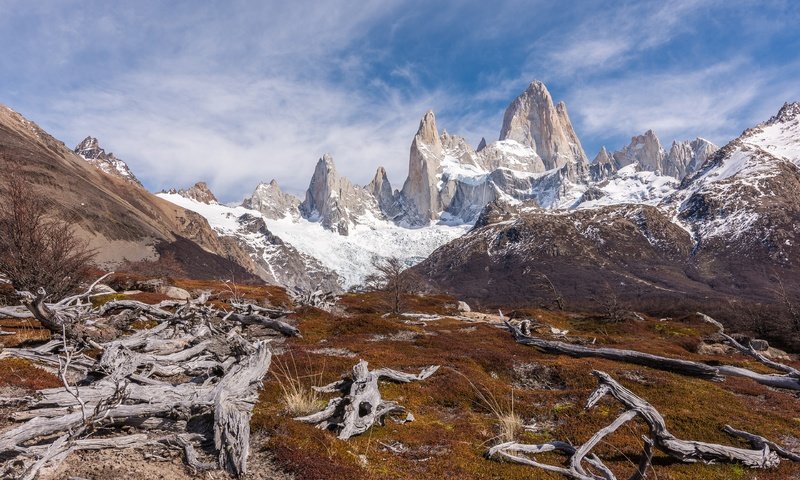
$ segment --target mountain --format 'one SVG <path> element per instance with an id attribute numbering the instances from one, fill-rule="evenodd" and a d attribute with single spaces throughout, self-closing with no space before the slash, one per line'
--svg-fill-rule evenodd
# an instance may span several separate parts
<path id="1" fill-rule="evenodd" d="M 718 149 L 716 145 L 702 138 L 698 138 L 692 141 L 673 141 L 669 153 L 666 152 L 654 131 L 648 130 L 644 134 L 632 137 L 630 144 L 618 151 L 611 154 L 613 168 L 608 167 L 607 151 L 604 158 L 600 153 L 593 163 L 593 178 L 606 178 L 618 170 L 632 164 L 638 164 L 642 170 L 661 173 L 681 180 L 687 175 L 694 172 L 698 168 Z M 600 168 L 598 160 L 605 166 Z"/>
<path id="2" fill-rule="evenodd" d="M 404 218 L 409 224 L 417 226 L 425 225 L 436 218 L 441 209 L 437 188 L 442 168 L 443 147 L 436 125 L 435 115 L 432 111 L 428 111 L 421 120 L 418 130 L 411 144 L 408 175 L 401 191 L 402 201 L 404 208 Z"/>
<path id="3" fill-rule="evenodd" d="M 171 266 L 177 263 L 175 274 L 200 278 L 217 278 L 234 273 L 243 280 L 256 278 L 248 269 L 252 266 L 248 257 L 237 245 L 219 238 L 202 216 L 163 200 L 146 191 L 132 175 L 125 175 L 127 168 L 117 170 L 118 162 L 110 173 L 103 166 L 115 158 L 101 149 L 93 139 L 83 142 L 80 149 L 86 157 L 79 155 L 36 125 L 8 107 L 0 106 L 0 169 L 5 172 L 18 171 L 31 185 L 31 193 L 51 200 L 53 216 L 69 221 L 77 235 L 99 251 L 95 261 L 108 268 L 115 268 L 128 262 L 148 262 L 155 266 L 167 255 Z M 0 186 L 5 177 L 0 176 Z"/>
<path id="4" fill-rule="evenodd" d="M 246 208 L 256 210 L 266 218 L 273 219 L 277 219 L 287 217 L 297 218 L 299 215 L 299 207 L 302 201 L 293 195 L 285 193 L 281 190 L 276 180 L 274 179 L 267 183 L 260 183 L 255 189 L 252 195 L 243 201 L 242 206 Z"/>
<path id="5" fill-rule="evenodd" d="M 90 163 L 105 173 L 111 175 L 121 178 L 141 186 L 143 185 L 136 177 L 125 162 L 115 157 L 113 153 L 107 153 L 100 147 L 97 139 L 88 135 L 82 142 L 77 145 L 73 151 Z"/>
<path id="6" fill-rule="evenodd" d="M 219 203 L 216 197 L 205 182 L 199 182 L 187 189 L 177 189 L 164 190 L 159 193 L 166 193 L 177 194 L 197 201 L 201 203 L 210 204 L 214 204 Z"/>
<path id="7" fill-rule="evenodd" d="M 525 146 L 533 148 L 544 163 L 546 169 L 558 168 L 573 162 L 587 164 L 588 160 L 569 119 L 565 104 L 561 102 L 554 106 L 550 93 L 542 82 L 533 81 L 527 89 L 508 106 L 505 112 L 499 140 L 513 140 Z"/>
<path id="8" fill-rule="evenodd" d="M 646 311 L 668 311 L 676 306 L 723 310 L 731 303 L 765 302 L 779 306 L 778 284 L 787 285 L 791 295 L 800 295 L 800 200 L 796 193 L 800 187 L 800 103 L 786 104 L 775 117 L 745 132 L 706 159 L 701 167 L 678 183 L 677 178 L 644 169 L 640 162 L 651 168 L 659 167 L 652 158 L 666 159 L 654 133 L 638 137 L 615 160 L 626 164 L 611 177 L 590 186 L 575 209 L 546 212 L 530 201 L 509 205 L 496 202 L 487 207 L 469 233 L 439 248 L 415 269 L 451 294 L 479 304 L 528 304 L 546 299 L 549 289 L 542 287 L 541 275 L 545 275 L 575 305 L 592 309 L 613 297 Z M 715 148 L 709 142 L 699 139 L 673 148 L 684 149 L 687 167 Z M 733 318 L 743 318 L 749 307 L 724 312 Z"/>
<path id="9" fill-rule="evenodd" d="M 370 212 L 377 214 L 379 210 L 376 200 L 369 191 L 353 184 L 346 178 L 339 175 L 336 170 L 332 156 L 326 153 L 318 162 L 306 193 L 305 200 L 300 204 L 299 208 L 305 218 L 320 222 L 325 228 L 332 229 L 343 235 L 347 235 L 352 227 L 359 222 L 359 218 Z"/>
<path id="10" fill-rule="evenodd" d="M 158 193 L 159 197 L 203 216 L 219 236 L 235 244 L 248 255 L 255 274 L 265 282 L 303 291 L 313 291 L 319 289 L 338 292 L 342 290 L 342 280 L 337 273 L 327 268 L 315 258 L 301 252 L 271 232 L 266 223 L 267 218 L 259 211 L 242 207 L 232 207 L 213 202 L 204 202 L 185 190 Z"/>

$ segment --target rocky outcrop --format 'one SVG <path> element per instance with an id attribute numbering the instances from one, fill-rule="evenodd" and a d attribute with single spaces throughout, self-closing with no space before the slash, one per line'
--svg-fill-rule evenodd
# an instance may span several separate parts
<path id="1" fill-rule="evenodd" d="M 166 190 L 161 190 L 158 194 L 176 194 L 196 201 L 201 203 L 210 204 L 219 204 L 218 200 L 205 182 L 199 182 L 187 189 L 177 189 L 173 188 Z"/>
<path id="2" fill-rule="evenodd" d="M 651 130 L 647 130 L 644 134 L 632 137 L 629 145 L 618 151 L 613 153 L 614 162 L 616 169 L 620 169 L 626 166 L 634 163 L 638 163 L 642 170 L 663 172 L 663 164 L 666 154 L 656 134 Z"/>
<path id="3" fill-rule="evenodd" d="M 590 166 L 590 176 L 593 181 L 599 181 L 613 175 L 617 170 L 614 161 L 604 146 L 603 146 L 596 156 Z"/>
<path id="4" fill-rule="evenodd" d="M 110 152 L 106 153 L 104 149 L 100 147 L 98 140 L 94 137 L 88 136 L 82 142 L 77 145 L 73 151 L 100 170 L 107 174 L 112 175 L 138 185 L 141 186 L 141 183 L 131 171 L 126 163 L 116 157 Z"/>
<path id="5" fill-rule="evenodd" d="M 533 148 L 544 163 L 546 169 L 558 168 L 570 163 L 588 164 L 588 161 L 578 138 L 570 122 L 565 104 L 562 102 L 555 106 L 551 96 L 544 84 L 534 80 L 527 89 L 509 105 L 505 112 L 500 140 L 513 140 L 523 145 Z"/>
<path id="6" fill-rule="evenodd" d="M 687 175 L 692 173 L 705 163 L 705 161 L 717 151 L 718 147 L 712 143 L 702 138 L 697 138 L 692 141 L 673 141 L 672 145 L 663 165 L 663 173 L 679 179 L 683 179 Z"/>
<path id="7" fill-rule="evenodd" d="M 299 208 L 301 201 L 293 195 L 282 192 L 277 182 L 273 179 L 268 183 L 263 182 L 258 185 L 251 196 L 245 199 L 242 205 L 246 208 L 252 209 L 260 212 L 265 218 L 272 219 L 280 219 L 288 216 L 295 218 L 299 217 Z"/>
<path id="8" fill-rule="evenodd" d="M 439 193 L 437 188 L 438 180 L 437 176 L 441 171 L 441 163 L 443 155 L 443 149 L 436 125 L 435 116 L 432 111 L 428 111 L 421 120 L 418 130 L 411 145 L 409 163 L 409 173 L 401 192 L 402 198 L 403 220 L 412 226 L 421 226 L 426 225 L 436 218 L 442 209 L 439 200 Z"/>
<path id="9" fill-rule="evenodd" d="M 547 170 L 544 163 L 534 149 L 528 146 L 521 144 L 514 140 L 508 139 L 497 141 L 485 146 L 480 151 L 479 156 L 479 160 L 481 164 L 486 170 L 491 171 L 501 168 L 505 168 L 519 172 L 532 173 L 540 173 Z"/>
<path id="10" fill-rule="evenodd" d="M 377 170 L 373 180 L 364 188 L 375 197 L 380 210 L 387 218 L 391 219 L 398 215 L 399 209 L 397 196 L 393 191 L 385 170 L 381 165 Z"/>
<path id="11" fill-rule="evenodd" d="M 358 223 L 358 218 L 366 213 L 368 209 L 380 214 L 376 199 L 366 190 L 353 184 L 346 178 L 338 175 L 331 155 L 325 154 L 318 162 L 306 193 L 305 199 L 300 205 L 300 210 L 303 216 L 312 221 L 320 221 L 325 228 L 333 230 L 343 235 L 347 235 L 351 227 Z"/>

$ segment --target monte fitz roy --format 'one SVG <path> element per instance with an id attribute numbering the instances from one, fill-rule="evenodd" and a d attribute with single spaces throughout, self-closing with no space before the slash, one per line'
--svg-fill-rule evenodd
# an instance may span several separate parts
<path id="1" fill-rule="evenodd" d="M 787 279 L 796 278 L 796 225 L 791 220 L 799 205 L 795 195 L 779 195 L 796 185 L 800 144 L 798 104 L 786 104 L 774 117 L 748 130 L 721 149 L 703 138 L 673 141 L 666 149 L 652 130 L 632 137 L 629 145 L 612 152 L 603 147 L 590 161 L 571 123 L 565 103 L 555 103 L 544 84 L 535 81 L 506 108 L 498 140 L 472 147 L 465 139 L 438 127 L 433 111 L 425 113 L 411 143 L 407 179 L 395 189 L 381 166 L 370 183 L 360 187 L 338 174 L 331 154 L 319 159 L 304 198 L 282 192 L 276 180 L 259 184 L 240 206 L 221 205 L 203 182 L 184 190 L 161 191 L 156 198 L 147 193 L 124 162 L 101 148 L 96 138 L 88 137 L 73 150 L 77 157 L 105 174 L 87 186 L 74 185 L 76 195 L 89 190 L 103 199 L 70 210 L 68 194 L 63 207 L 78 215 L 77 226 L 101 247 L 101 259 L 110 266 L 169 255 L 210 276 L 223 265 L 234 264 L 242 277 L 252 276 L 290 288 L 340 290 L 358 286 L 371 271 L 374 258 L 395 255 L 453 293 L 478 303 L 501 303 L 491 298 L 485 285 L 515 283 L 501 302 L 517 302 L 537 295 L 533 277 L 546 274 L 580 304 L 613 285 L 620 295 L 635 299 L 643 287 L 653 287 L 664 300 L 771 296 L 768 277 L 776 273 Z M 71 157 L 34 124 L 6 109 L 4 135 L 31 136 L 63 163 Z M 152 224 L 173 216 L 178 225 L 125 229 L 98 222 L 110 208 L 97 208 L 122 193 L 127 216 Z M 189 257 L 215 255 L 214 267 L 201 267 Z M 107 196 L 111 176 L 124 185 Z M 154 208 L 170 210 L 170 215 L 153 218 Z M 191 245 L 191 256 L 175 245 Z"/>

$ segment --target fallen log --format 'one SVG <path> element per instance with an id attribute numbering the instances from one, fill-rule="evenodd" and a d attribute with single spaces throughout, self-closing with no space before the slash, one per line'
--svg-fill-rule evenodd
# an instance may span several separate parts
<path id="1" fill-rule="evenodd" d="M 713 366 L 697 362 L 660 356 L 632 350 L 576 345 L 554 340 L 548 340 L 532 336 L 525 335 L 518 327 L 506 322 L 507 327 L 517 342 L 521 344 L 534 347 L 546 353 L 567 355 L 576 358 L 600 358 L 633 364 L 684 375 L 712 380 L 723 380 L 725 375 L 745 377 L 767 386 L 792 390 L 800 391 L 800 379 L 790 375 L 763 374 L 740 367 L 721 365 Z"/>
<path id="2" fill-rule="evenodd" d="M 318 428 L 335 430 L 339 439 L 345 440 L 365 432 L 374 424 L 383 422 L 384 417 L 394 412 L 406 412 L 405 408 L 394 402 L 382 400 L 377 382 L 382 378 L 400 383 L 405 383 L 428 379 L 440 366 L 431 366 L 424 369 L 418 374 L 411 374 L 385 368 L 369 371 L 367 362 L 361 359 L 353 368 L 349 377 L 322 387 L 315 388 L 318 392 L 331 393 L 337 392 L 345 394 L 341 397 L 332 399 L 322 411 L 311 415 L 294 418 L 299 421 L 316 424 Z"/>
<path id="3" fill-rule="evenodd" d="M 585 443 L 578 447 L 562 442 L 555 441 L 537 445 L 531 445 L 509 442 L 493 446 L 487 453 L 488 458 L 497 458 L 561 474 L 569 478 L 580 480 L 599 480 L 616 478 L 611 470 L 597 457 L 590 454 L 592 449 L 608 435 L 635 418 L 643 420 L 649 428 L 640 463 L 631 479 L 642 480 L 651 464 L 653 453 L 653 447 L 684 463 L 737 463 L 750 468 L 773 468 L 779 465 L 781 457 L 798 462 L 796 455 L 762 437 L 726 426 L 724 431 L 749 441 L 755 448 L 749 449 L 677 438 L 669 432 L 664 419 L 658 411 L 646 401 L 621 385 L 605 372 L 595 371 L 591 373 L 598 379 L 598 386 L 587 401 L 586 409 L 592 409 L 605 395 L 610 395 L 625 407 L 625 411 L 613 422 L 597 432 Z M 568 467 L 563 467 L 542 463 L 531 457 L 519 454 L 533 455 L 556 450 L 569 456 Z M 599 475 L 584 467 L 584 460 L 599 471 Z"/>
<path id="4" fill-rule="evenodd" d="M 248 314 L 228 313 L 226 315 L 229 319 L 240 323 L 243 325 L 261 325 L 279 332 L 287 336 L 302 337 L 298 328 L 291 325 L 280 319 L 275 319 L 267 317 L 254 313 Z"/>

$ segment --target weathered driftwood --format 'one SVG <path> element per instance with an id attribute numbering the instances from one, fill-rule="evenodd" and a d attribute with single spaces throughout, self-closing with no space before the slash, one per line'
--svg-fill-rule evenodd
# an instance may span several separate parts
<path id="1" fill-rule="evenodd" d="M 440 366 L 431 366 L 424 369 L 418 374 L 411 374 L 385 368 L 369 371 L 367 361 L 361 360 L 353 367 L 351 377 L 314 389 L 320 392 L 330 393 L 339 392 L 344 396 L 330 400 L 326 408 L 315 414 L 295 418 L 295 420 L 316 424 L 320 428 L 334 430 L 340 439 L 346 440 L 353 436 L 363 433 L 376 423 L 380 423 L 389 413 L 405 412 L 405 408 L 392 401 L 382 400 L 378 385 L 380 378 L 396 382 L 405 383 L 428 379 Z"/>
<path id="2" fill-rule="evenodd" d="M 230 313 L 226 315 L 229 319 L 240 323 L 244 325 L 261 325 L 279 332 L 285 335 L 290 336 L 301 337 L 299 329 L 291 325 L 280 319 L 275 319 L 254 313 L 247 314 Z"/>
<path id="3" fill-rule="evenodd" d="M 214 442 L 219 455 L 219 465 L 236 476 L 245 474 L 247 469 L 247 458 L 249 454 L 250 421 L 253 409 L 257 401 L 261 383 L 270 365 L 271 353 L 265 340 L 254 345 L 254 351 L 245 362 L 235 365 L 216 386 L 212 392 L 214 407 Z"/>
<path id="4" fill-rule="evenodd" d="M 703 363 L 660 356 L 632 350 L 576 345 L 564 342 L 525 335 L 518 327 L 506 322 L 506 326 L 511 332 L 518 343 L 534 347 L 546 353 L 567 355 L 577 358 L 600 358 L 645 366 L 651 368 L 696 377 L 714 380 L 721 380 L 726 375 L 749 378 L 761 384 L 773 387 L 800 391 L 800 378 L 789 375 L 762 374 L 745 368 L 732 366 L 722 365 L 711 366 Z"/>
<path id="5" fill-rule="evenodd" d="M 320 290 L 312 291 L 303 291 L 296 288 L 292 293 L 292 300 L 294 304 L 313 307 L 328 311 L 335 307 L 337 297 L 333 292 Z"/>
<path id="6" fill-rule="evenodd" d="M 125 310 L 127 309 L 139 311 L 158 319 L 166 319 L 174 316 L 171 312 L 164 310 L 158 306 L 134 300 L 113 300 L 104 304 L 97 313 L 101 316 L 116 310 Z"/>
<path id="7" fill-rule="evenodd" d="M 175 309 L 175 313 L 139 302 L 119 301 L 98 310 L 83 302 L 100 287 L 93 285 L 87 293 L 53 304 L 37 301 L 31 305 L 51 315 L 52 326 L 60 325 L 62 336 L 34 349 L 6 349 L 0 355 L 27 358 L 58 372 L 64 387 L 40 390 L 34 398 L 6 399 L 5 404 L 24 405 L 10 416 L 23 424 L 0 434 L 0 452 L 5 460 L 0 465 L 3 478 L 32 478 L 44 468 L 57 466 L 71 451 L 93 447 L 88 436 L 99 429 L 111 434 L 124 425 L 146 433 L 155 429 L 174 433 L 166 439 L 149 440 L 141 446 L 178 448 L 183 451 L 188 465 L 195 470 L 207 470 L 213 466 L 201 460 L 194 444 L 205 438 L 214 440 L 216 460 L 213 468 L 223 468 L 237 476 L 246 473 L 249 448 L 249 421 L 272 356 L 267 341 L 251 342 L 238 335 L 241 324 L 260 323 L 290 335 L 298 335 L 299 331 L 285 322 L 262 315 L 267 312 L 239 307 L 254 319 L 235 319 L 206 305 L 203 298 L 165 307 Z M 101 313 L 126 310 L 141 313 L 161 321 L 153 328 L 105 343 L 89 340 L 89 345 L 102 351 L 102 356 L 97 360 L 81 355 L 78 346 L 86 339 L 75 339 L 65 332 L 71 326 L 78 326 L 85 320 L 102 321 Z M 205 437 L 187 433 L 187 427 L 194 417 L 213 413 L 214 421 Z M 86 376 L 79 386 L 68 381 L 68 370 Z M 120 437 L 119 447 L 127 446 L 126 438 L 117 435 L 101 441 L 110 444 Z M 183 383 L 173 383 L 177 374 Z M 223 318 L 218 322 L 209 322 L 214 317 Z"/>
<path id="8" fill-rule="evenodd" d="M 653 406 L 621 385 L 605 372 L 593 371 L 593 375 L 598 379 L 599 385 L 587 402 L 586 409 L 592 408 L 606 395 L 611 395 L 627 409 L 613 422 L 593 435 L 587 442 L 577 448 L 562 442 L 551 442 L 539 445 L 530 445 L 508 442 L 492 447 L 488 452 L 488 456 L 547 470 L 578 480 L 598 480 L 616 478 L 611 470 L 606 467 L 599 458 L 590 454 L 591 450 L 605 437 L 629 421 L 638 418 L 644 421 L 649 428 L 640 463 L 631 479 L 643 479 L 652 461 L 653 447 L 682 462 L 727 463 L 738 463 L 751 468 L 772 468 L 778 465 L 781 457 L 798 461 L 796 455 L 762 437 L 725 426 L 725 432 L 748 440 L 755 449 L 747 449 L 703 442 L 679 439 L 670 433 L 662 416 Z M 532 455 L 551 451 L 558 451 L 570 456 L 567 468 L 539 462 L 533 457 L 519 455 L 524 454 Z M 601 473 L 596 473 L 583 465 L 584 460 Z"/>

